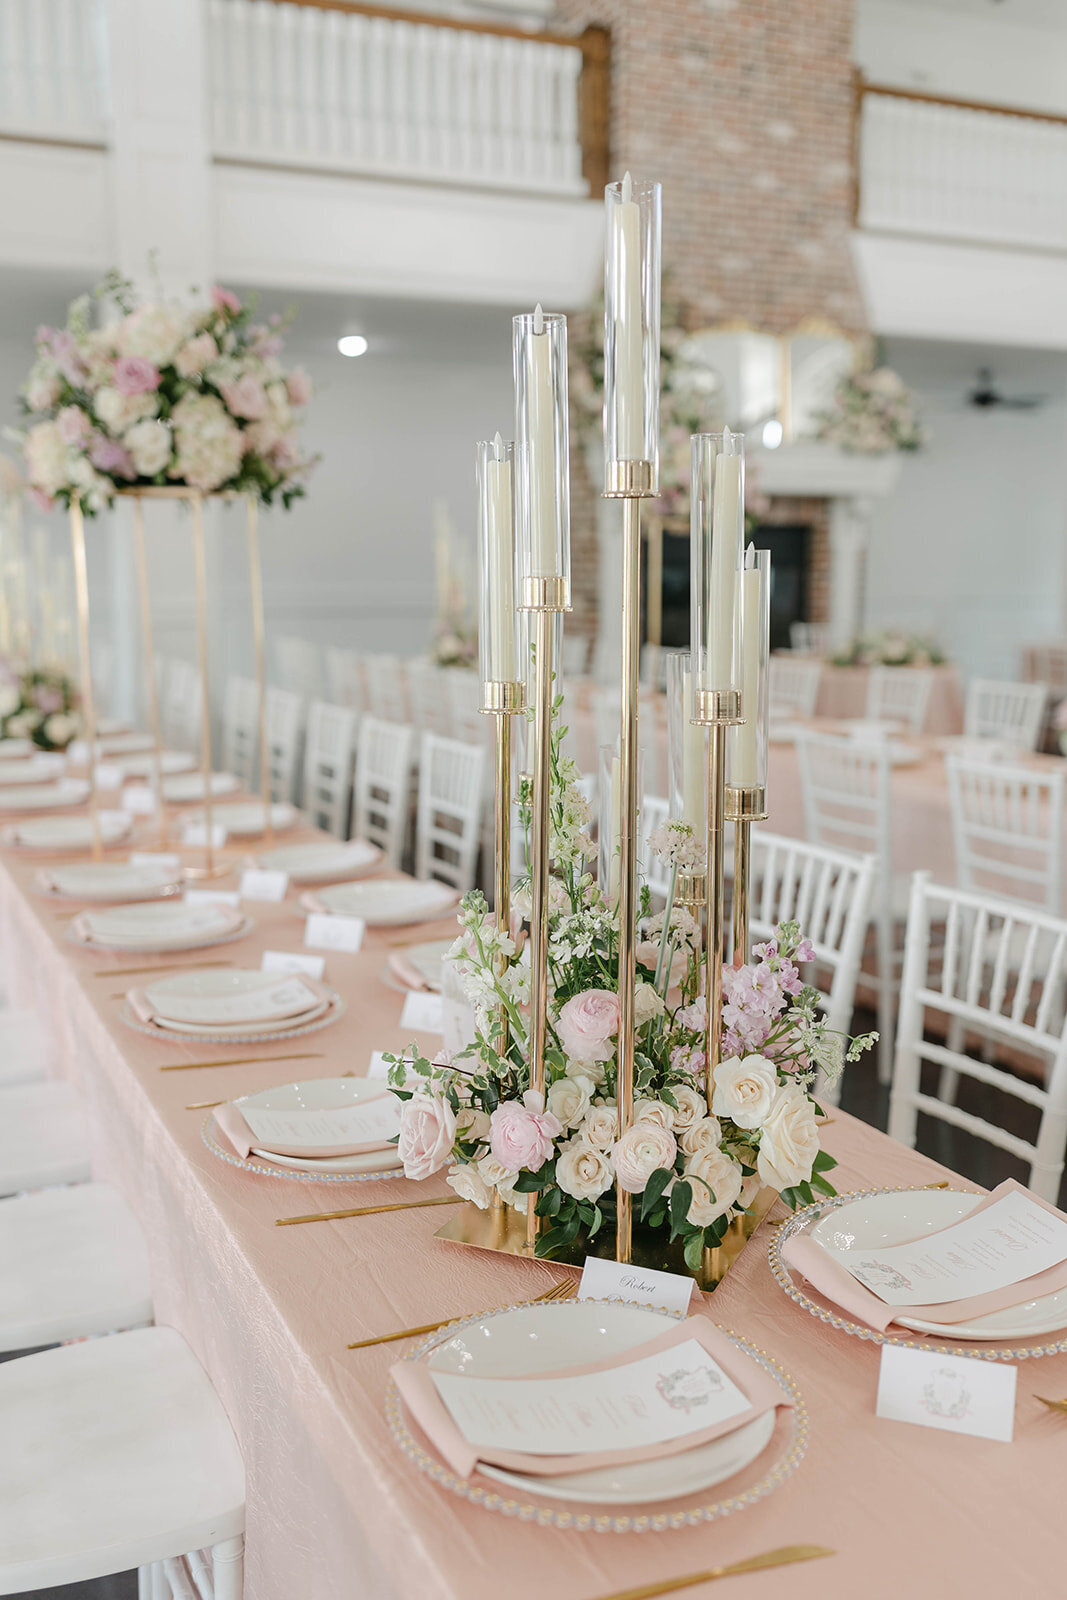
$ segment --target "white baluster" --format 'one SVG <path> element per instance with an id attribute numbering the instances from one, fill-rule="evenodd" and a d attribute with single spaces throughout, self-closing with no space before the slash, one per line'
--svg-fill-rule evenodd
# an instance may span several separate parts
<path id="1" fill-rule="evenodd" d="M 367 46 L 363 81 L 367 92 L 368 102 L 368 154 L 374 165 L 381 166 L 388 162 L 392 154 L 392 128 L 390 120 L 389 95 L 391 58 L 390 43 L 390 26 L 384 19 L 370 18 L 367 32 Z"/>
<path id="2" fill-rule="evenodd" d="M 536 95 L 537 60 L 539 47 L 531 42 L 519 41 L 522 65 L 518 83 L 519 149 L 519 161 L 518 172 L 528 178 L 537 174 L 536 129 L 537 118 Z"/>
<path id="3" fill-rule="evenodd" d="M 391 24 L 391 57 L 389 78 L 390 94 L 390 111 L 392 126 L 392 160 L 404 170 L 410 172 L 416 165 L 415 136 L 412 124 L 410 83 L 412 29 L 407 23 Z"/>
<path id="4" fill-rule="evenodd" d="M 556 122 L 560 139 L 557 173 L 560 182 L 569 187 L 580 185 L 582 176 L 582 155 L 579 125 L 579 100 L 582 57 L 580 50 L 569 47 L 560 47 L 557 79 L 558 111 Z"/>
<path id="5" fill-rule="evenodd" d="M 298 74 L 296 58 L 298 43 L 295 27 L 296 7 L 284 4 L 274 6 L 273 39 L 273 55 L 277 101 L 277 121 L 278 147 L 284 156 L 290 156 L 299 150 L 301 133 L 297 102 L 297 90 Z"/>
<path id="6" fill-rule="evenodd" d="M 250 86 L 252 93 L 252 140 L 254 149 L 262 154 L 277 149 L 280 142 L 280 115 L 274 73 L 274 35 L 275 7 L 270 0 L 250 0 L 254 7 L 252 35 L 253 48 L 250 54 Z"/>
<path id="7" fill-rule="evenodd" d="M 472 38 L 472 94 L 474 150 L 473 155 L 473 167 L 478 174 L 487 179 L 493 174 L 499 153 L 499 123 L 496 117 L 493 89 L 493 75 L 495 55 L 491 36 L 474 34 Z"/>
<path id="8" fill-rule="evenodd" d="M 411 112 L 414 128 L 412 160 L 419 171 L 426 172 L 432 169 L 434 157 L 436 128 L 433 120 L 434 100 L 435 29 L 431 26 L 418 25 L 413 28 L 410 55 L 411 89 Z"/>
<path id="9" fill-rule="evenodd" d="M 332 161 L 340 160 L 343 152 L 341 118 L 340 83 L 344 68 L 342 57 L 343 49 L 343 14 L 336 11 L 326 11 L 321 15 L 319 34 L 320 70 L 322 90 L 321 135 L 323 153 Z"/>
<path id="10" fill-rule="evenodd" d="M 219 0 L 220 9 L 226 14 L 226 23 L 229 36 L 232 147 L 238 154 L 252 149 L 254 128 L 251 84 L 253 15 L 248 6 L 227 4 L 225 0 Z"/>
<path id="11" fill-rule="evenodd" d="M 305 154 L 310 158 L 321 158 L 330 152 L 330 134 L 326 101 L 325 66 L 323 47 L 326 18 L 331 14 L 311 7 L 300 7 L 298 13 L 300 34 L 300 60 L 299 95 L 303 116 Z"/>
<path id="12" fill-rule="evenodd" d="M 457 172 L 464 177 L 470 177 L 476 169 L 475 102 L 475 81 L 473 35 L 464 31 L 456 34 L 455 68 L 457 131 Z"/>
<path id="13" fill-rule="evenodd" d="M 347 151 L 356 162 L 365 163 L 369 158 L 372 146 L 371 72 L 372 64 L 372 49 L 369 19 L 353 14 L 346 18 L 346 73 L 342 83 L 342 110 L 346 128 L 345 139 Z"/>

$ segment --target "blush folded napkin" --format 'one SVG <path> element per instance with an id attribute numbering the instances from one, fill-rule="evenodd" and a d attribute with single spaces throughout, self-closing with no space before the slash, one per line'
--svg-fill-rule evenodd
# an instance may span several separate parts
<path id="1" fill-rule="evenodd" d="M 347 1141 L 326 1149 L 320 1144 L 310 1146 L 275 1138 L 257 1138 L 237 1104 L 229 1103 L 214 1110 L 214 1119 L 225 1139 L 242 1159 L 246 1159 L 254 1147 L 278 1155 L 307 1159 L 326 1158 L 367 1154 L 395 1149 L 395 1140 L 378 1138 L 361 1142 Z"/>
<path id="2" fill-rule="evenodd" d="M 950 1326 L 1028 1302 L 1067 1287 L 1067 1260 L 1017 1283 L 976 1296 L 933 1305 L 892 1306 L 885 1303 L 852 1276 L 839 1262 L 807 1235 L 800 1234 L 786 1241 L 781 1256 L 787 1265 L 796 1269 L 824 1298 L 875 1330 L 883 1333 L 898 1316 Z M 1064 1214 L 1014 1180 L 1006 1180 L 980 1202 L 968 1216 L 977 1215 L 1010 1193 L 1019 1193 L 1063 1221 Z M 916 1237 L 937 1238 L 937 1233 Z"/>
<path id="3" fill-rule="evenodd" d="M 244 1024 L 231 1020 L 218 1024 L 228 1029 L 246 1027 L 248 1031 L 265 1031 L 301 1016 L 321 1003 L 330 999 L 332 991 L 325 985 L 306 974 L 291 974 L 285 981 L 294 988 L 294 999 L 285 1008 L 272 1012 L 268 1018 L 255 1019 Z M 164 1018 L 143 986 L 127 990 L 126 1002 L 133 1016 L 142 1023 L 155 1026 L 164 1020 L 174 1023 L 179 1019 Z M 307 994 L 301 994 L 298 984 Z M 211 1023 L 200 1023 L 201 1027 Z"/>
<path id="4" fill-rule="evenodd" d="M 422 973 L 410 962 L 405 957 L 401 951 L 391 953 L 388 959 L 388 966 L 391 972 L 409 989 L 427 991 L 430 987 Z"/>
<path id="5" fill-rule="evenodd" d="M 438 1392 L 425 1361 L 398 1362 L 390 1371 L 404 1402 L 446 1464 L 463 1479 L 471 1476 L 480 1461 L 531 1476 L 558 1476 L 647 1461 L 687 1451 L 739 1429 L 778 1406 L 789 1407 L 793 1402 L 773 1377 L 705 1317 L 698 1314 L 672 1326 L 661 1336 L 609 1359 L 539 1374 L 524 1374 L 544 1382 L 605 1372 L 670 1350 L 691 1340 L 697 1341 L 750 1401 L 750 1407 L 703 1430 L 680 1438 L 617 1451 L 584 1452 L 553 1456 L 472 1444 L 463 1436 Z"/>

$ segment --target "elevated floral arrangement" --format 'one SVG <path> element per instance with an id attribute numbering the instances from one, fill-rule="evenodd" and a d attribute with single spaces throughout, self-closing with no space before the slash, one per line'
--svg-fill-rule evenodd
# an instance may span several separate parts
<path id="1" fill-rule="evenodd" d="M 895 450 L 912 452 L 923 448 L 924 436 L 910 391 L 896 372 L 884 365 L 867 370 L 847 374 L 838 382 L 831 407 L 820 415 L 815 435 L 818 440 L 836 445 L 846 452 L 858 454 L 883 454 Z"/>
<path id="2" fill-rule="evenodd" d="M 708 1108 L 698 925 L 674 897 L 679 869 L 701 870 L 703 854 L 687 824 L 671 821 L 652 835 L 649 846 L 670 866 L 670 890 L 664 911 L 646 920 L 637 971 L 634 1124 L 620 1136 L 615 1098 L 619 1023 L 617 910 L 585 868 L 595 849 L 588 834 L 589 809 L 577 786 L 577 767 L 559 753 L 562 732 L 556 727 L 552 746 L 550 968 L 552 991 L 544 1099 L 531 1092 L 527 1060 L 530 966 L 523 943 L 495 925 L 481 893 L 467 894 L 458 913 L 461 933 L 451 953 L 476 1017 L 476 1039 L 447 1065 L 432 1063 L 414 1049 L 393 1059 L 389 1080 L 403 1101 L 399 1147 L 406 1176 L 419 1181 L 448 1166 L 447 1180 L 459 1195 L 485 1210 L 495 1194 L 522 1212 L 532 1202 L 549 1224 L 536 1243 L 539 1256 L 589 1242 L 603 1229 L 614 1230 L 616 1180 L 638 1200 L 634 1216 L 665 1244 L 678 1241 L 690 1270 L 697 1270 L 704 1247 L 716 1245 L 764 1186 L 774 1187 L 793 1208 L 835 1191 L 826 1175 L 836 1162 L 820 1148 L 814 1087 L 817 1072 L 832 1080 L 877 1037 L 846 1039 L 829 1031 L 798 968 L 815 955 L 795 924 L 784 924 L 748 965 L 725 970 L 723 1060 L 716 1069 Z"/>
<path id="3" fill-rule="evenodd" d="M 254 321 L 254 309 L 225 288 L 213 287 L 208 304 L 191 310 L 163 300 L 135 304 L 130 284 L 113 275 L 71 304 L 64 328 L 40 327 L 36 337 L 36 358 L 20 399 L 27 421 L 21 438 L 30 493 L 42 510 L 78 499 L 90 515 L 110 504 L 117 490 L 176 484 L 202 491 L 250 494 L 268 504 L 277 496 L 286 507 L 305 491 L 302 478 L 311 462 L 303 458 L 297 432 L 298 414 L 311 398 L 311 381 L 302 369 L 285 370 L 280 361 L 283 318 Z M 114 318 L 97 327 L 91 314 L 94 302 L 111 310 Z"/>
<path id="4" fill-rule="evenodd" d="M 0 738 L 28 738 L 41 749 L 47 751 L 65 750 L 81 730 L 78 690 L 70 677 L 56 668 L 24 667 L 8 659 L 0 660 Z"/>
<path id="5" fill-rule="evenodd" d="M 937 645 L 928 639 L 896 630 L 885 630 L 880 632 L 858 636 L 847 646 L 830 657 L 832 664 L 838 666 L 868 666 L 872 665 L 925 667 L 944 664 L 947 658 Z"/>

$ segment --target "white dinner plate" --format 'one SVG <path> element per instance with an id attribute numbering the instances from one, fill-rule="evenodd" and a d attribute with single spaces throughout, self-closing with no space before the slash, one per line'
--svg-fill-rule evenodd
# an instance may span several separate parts
<path id="1" fill-rule="evenodd" d="M 57 752 L 38 752 L 28 759 L 12 762 L 0 767 L 0 787 L 14 787 L 30 784 L 39 784 L 46 780 L 51 781 L 65 770 L 65 757 Z"/>
<path id="2" fill-rule="evenodd" d="M 156 769 L 154 752 L 138 753 L 118 758 L 115 764 L 119 767 L 126 778 L 138 778 L 153 779 Z M 172 750 L 162 750 L 160 754 L 160 766 L 164 776 L 186 772 L 197 766 L 197 758 L 190 753 Z"/>
<path id="3" fill-rule="evenodd" d="M 0 761 L 19 760 L 29 756 L 35 748 L 32 741 L 27 738 L 7 738 L 0 740 Z"/>
<path id="4" fill-rule="evenodd" d="M 459 896 L 452 887 L 435 881 L 403 879 L 389 880 L 376 879 L 328 886 L 315 891 L 314 899 L 329 913 L 363 918 L 368 925 L 389 926 L 432 920 L 442 916 L 457 903 Z M 309 900 L 305 895 L 302 904 Z"/>
<path id="5" fill-rule="evenodd" d="M 85 780 L 65 778 L 55 782 L 0 789 L 0 811 L 40 811 L 64 809 L 83 804 L 89 796 L 89 785 Z"/>
<path id="6" fill-rule="evenodd" d="M 454 939 L 448 938 L 403 947 L 395 953 L 403 956 L 404 960 L 418 972 L 430 989 L 440 991 L 442 983 L 442 961 L 453 945 Z"/>
<path id="7" fill-rule="evenodd" d="M 91 817 L 55 817 L 29 820 L 11 826 L 4 834 L 5 841 L 26 849 L 55 850 L 91 848 L 94 840 L 93 825 Z M 132 819 L 124 813 L 113 811 L 100 811 L 99 823 L 102 842 L 107 846 L 119 844 L 129 836 L 132 828 Z"/>
<path id="8" fill-rule="evenodd" d="M 195 905 L 165 901 L 153 901 L 111 907 L 82 913 L 76 922 L 87 931 L 87 943 L 106 949 L 153 952 L 195 948 L 230 938 L 252 927 L 251 921 L 230 906 L 217 904 Z"/>
<path id="9" fill-rule="evenodd" d="M 138 901 L 179 894 L 181 888 L 180 877 L 172 868 L 148 863 L 138 865 L 126 862 L 88 862 L 56 867 L 40 874 L 39 878 L 48 892 L 66 898 L 105 902 Z"/>
<path id="10" fill-rule="evenodd" d="M 229 837 L 247 837 L 263 834 L 266 830 L 266 810 L 261 799 L 244 802 L 227 803 L 212 807 L 212 823 L 224 828 Z M 298 822 L 299 814 L 293 806 L 286 802 L 276 802 L 270 806 L 270 823 L 273 831 L 280 832 L 292 827 Z M 184 824 L 195 826 L 204 824 L 207 818 L 203 812 L 197 812 L 183 817 Z"/>
<path id="11" fill-rule="evenodd" d="M 199 771 L 176 774 L 163 779 L 163 799 L 172 803 L 194 803 L 203 800 L 205 793 L 203 774 Z M 240 788 L 240 780 L 229 772 L 212 772 L 210 791 L 212 796 L 231 793 Z"/>
<path id="12" fill-rule="evenodd" d="M 828 1212 L 810 1228 L 810 1237 L 825 1247 L 844 1251 L 877 1249 L 914 1240 L 926 1233 L 942 1229 L 970 1213 L 985 1196 L 949 1190 L 917 1190 L 869 1196 Z M 1067 1329 L 1067 1288 L 981 1317 L 969 1323 L 933 1323 L 907 1316 L 903 1311 L 893 1319 L 898 1325 L 916 1332 L 954 1339 L 966 1338 L 980 1341 L 1025 1338 Z"/>
<path id="13" fill-rule="evenodd" d="M 347 842 L 338 841 L 320 842 L 286 846 L 260 853 L 255 864 L 262 869 L 286 872 L 295 884 L 329 883 L 360 877 L 375 869 L 381 863 L 382 851 L 366 840 L 354 839 Z"/>
<path id="14" fill-rule="evenodd" d="M 146 986 L 145 993 L 160 1019 L 177 1024 L 193 1024 L 217 1028 L 219 1024 L 234 1027 L 250 1022 L 269 1022 L 273 1026 L 328 1003 L 320 999 L 311 988 L 306 986 L 307 1004 L 303 1009 L 283 1004 L 268 1017 L 257 1015 L 254 1010 L 241 1011 L 241 1000 L 246 997 L 261 997 L 265 993 L 290 984 L 292 975 L 264 973 L 256 970 L 236 969 L 181 973 Z"/>
<path id="15" fill-rule="evenodd" d="M 425 1361 L 431 1369 L 472 1377 L 518 1377 L 602 1361 L 659 1337 L 666 1329 L 664 1314 L 653 1309 L 590 1300 L 518 1307 L 466 1325 L 430 1352 Z M 525 1475 L 480 1463 L 477 1472 L 537 1497 L 604 1505 L 622 1505 L 663 1501 L 701 1491 L 726 1480 L 753 1462 L 765 1448 L 774 1433 L 776 1413 L 772 1411 L 712 1442 L 657 1459 L 553 1477 Z"/>
<path id="16" fill-rule="evenodd" d="M 235 1104 L 269 1110 L 318 1109 L 337 1109 L 381 1096 L 381 1081 L 355 1078 L 326 1078 L 291 1083 L 241 1097 Z M 312 1172 L 357 1173 L 393 1170 L 402 1165 L 394 1149 L 353 1155 L 313 1158 L 284 1156 L 261 1149 L 254 1149 L 252 1153 L 261 1160 L 296 1170 Z"/>
<path id="17" fill-rule="evenodd" d="M 154 1029 L 178 1037 L 241 1041 L 254 1041 L 258 1038 L 271 1038 L 283 1031 L 308 1024 L 326 1016 L 334 1004 L 333 998 L 327 998 L 314 1004 L 306 1011 L 268 1021 L 242 1024 L 201 1024 L 173 1021 L 158 1017 L 154 1019 Z"/>

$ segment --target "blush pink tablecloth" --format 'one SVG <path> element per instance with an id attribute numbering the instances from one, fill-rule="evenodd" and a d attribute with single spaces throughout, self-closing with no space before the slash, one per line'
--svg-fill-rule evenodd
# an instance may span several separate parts
<path id="1" fill-rule="evenodd" d="M 839 1597 L 993 1600 L 1014 1593 L 1045 1597 L 1063 1593 L 1062 1497 L 1067 1421 L 1042 1409 L 1031 1392 L 1067 1395 L 1067 1356 L 1021 1368 L 1015 1444 L 990 1443 L 874 1419 L 878 1351 L 814 1321 L 780 1294 L 768 1271 L 764 1239 L 757 1238 L 712 1301 L 714 1316 L 774 1355 L 799 1382 L 811 1413 L 811 1447 L 798 1475 L 759 1505 L 712 1526 L 659 1535 L 581 1535 L 525 1525 L 479 1510 L 438 1490 L 396 1453 L 381 1410 L 386 1376 L 397 1345 L 347 1352 L 351 1339 L 530 1296 L 557 1277 L 560 1269 L 472 1252 L 434 1240 L 439 1209 L 279 1229 L 277 1216 L 410 1197 L 406 1181 L 321 1186 L 249 1176 L 214 1158 L 200 1140 L 204 1112 L 188 1106 L 304 1075 L 365 1071 L 372 1048 L 399 1047 L 401 996 L 383 982 L 388 940 L 371 932 L 359 955 L 327 955 L 325 976 L 347 996 L 348 1012 L 336 1026 L 293 1043 L 238 1050 L 163 1045 L 122 1025 L 118 997 L 133 979 L 107 975 L 137 958 L 98 955 L 66 944 L 56 904 L 28 893 L 34 867 L 7 851 L 0 861 L 0 928 L 12 996 L 52 1019 L 60 1070 L 80 1086 L 90 1106 L 97 1173 L 120 1187 L 141 1220 L 151 1252 L 157 1320 L 182 1331 L 215 1383 L 242 1445 L 248 1481 L 246 1600 L 542 1600 L 586 1600 L 667 1574 L 682 1574 L 793 1542 L 824 1542 L 839 1553 L 829 1560 L 743 1578 L 745 1600 L 824 1600 Z M 931 1181 L 944 1170 L 839 1112 L 823 1139 L 840 1161 L 839 1188 Z M 253 908 L 256 931 L 217 956 L 256 966 L 264 948 L 298 947 L 303 921 L 292 899 Z M 160 1064 L 232 1054 L 262 1056 L 256 1065 L 161 1073 Z M 266 1058 L 299 1049 L 317 1053 L 309 1062 L 271 1066 Z"/>
<path id="2" fill-rule="evenodd" d="M 816 710 L 819 717 L 836 718 L 861 718 L 865 716 L 870 670 L 867 666 L 836 666 L 826 661 L 821 674 Z M 923 729 L 925 735 L 935 737 L 962 733 L 964 704 L 962 680 L 959 669 L 950 663 L 930 669 L 933 674 L 930 696 Z M 912 670 L 905 666 L 892 669 L 902 673 Z"/>

